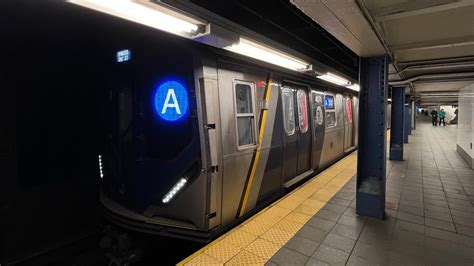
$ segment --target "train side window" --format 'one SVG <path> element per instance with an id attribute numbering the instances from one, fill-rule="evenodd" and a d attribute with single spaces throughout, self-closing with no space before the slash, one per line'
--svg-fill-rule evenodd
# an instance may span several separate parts
<path id="1" fill-rule="evenodd" d="M 302 90 L 298 90 L 297 93 L 298 116 L 299 122 L 299 126 L 302 133 L 305 133 L 308 129 L 308 122 L 307 101 L 307 97 L 306 92 Z"/>
<path id="2" fill-rule="evenodd" d="M 237 134 L 238 144 L 239 148 L 247 146 L 252 146 L 256 144 L 255 139 L 256 139 L 255 134 L 255 121 L 253 93 L 254 94 L 253 83 L 248 82 L 236 81 L 234 82 L 235 98 L 235 112 L 236 118 Z"/>
<path id="3" fill-rule="evenodd" d="M 336 117 L 335 112 L 327 112 L 326 115 L 326 123 L 327 127 L 332 127 L 336 126 Z"/>
<path id="4" fill-rule="evenodd" d="M 241 84 L 237 83 L 235 86 L 236 102 L 236 112 L 240 114 L 248 114 L 253 113 L 252 102 L 252 89 L 250 85 L 248 84 Z"/>
<path id="5" fill-rule="evenodd" d="M 326 112 L 326 127 L 335 127 L 337 123 L 336 117 L 335 106 L 334 96 L 330 95 L 325 95 L 325 103 L 324 101 Z"/>
<path id="6" fill-rule="evenodd" d="M 284 129 L 287 135 L 293 135 L 295 131 L 295 127 L 294 106 L 294 98 L 292 90 L 289 88 L 283 88 L 282 91 L 283 114 L 284 128 Z"/>

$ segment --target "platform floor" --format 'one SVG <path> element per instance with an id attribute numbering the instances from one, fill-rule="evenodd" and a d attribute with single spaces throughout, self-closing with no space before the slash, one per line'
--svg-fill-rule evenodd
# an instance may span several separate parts
<path id="1" fill-rule="evenodd" d="M 387 161 L 387 220 L 380 220 L 360 217 L 355 214 L 355 189 L 356 153 L 349 155 L 286 196 L 184 260 L 179 264 L 192 265 L 220 265 L 224 264 L 255 265 L 387 265 L 474 265 L 474 173 L 456 152 L 456 126 L 434 127 L 428 122 L 420 122 L 405 146 L 405 160 L 401 162 Z"/>

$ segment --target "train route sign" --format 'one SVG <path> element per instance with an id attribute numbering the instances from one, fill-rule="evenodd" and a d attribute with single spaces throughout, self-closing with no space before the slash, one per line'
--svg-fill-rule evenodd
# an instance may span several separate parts
<path id="1" fill-rule="evenodd" d="M 186 88 L 180 83 L 176 81 L 168 81 L 161 84 L 155 92 L 154 99 L 155 110 L 158 115 L 163 119 L 167 121 L 175 121 L 179 120 L 185 116 L 188 112 L 188 96 Z"/>

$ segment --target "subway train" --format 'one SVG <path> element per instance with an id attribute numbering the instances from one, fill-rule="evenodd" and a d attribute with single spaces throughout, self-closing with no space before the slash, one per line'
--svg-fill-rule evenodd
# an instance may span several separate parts
<path id="1" fill-rule="evenodd" d="M 159 235 L 205 242 L 211 240 L 271 203 L 357 148 L 358 116 L 358 93 L 342 86 L 338 86 L 305 74 L 227 51 L 166 34 L 158 35 L 145 41 L 137 34 L 123 39 L 110 70 L 111 80 L 105 105 L 106 144 L 98 159 L 98 172 L 101 182 L 101 200 L 105 215 L 111 222 L 128 229 Z"/>

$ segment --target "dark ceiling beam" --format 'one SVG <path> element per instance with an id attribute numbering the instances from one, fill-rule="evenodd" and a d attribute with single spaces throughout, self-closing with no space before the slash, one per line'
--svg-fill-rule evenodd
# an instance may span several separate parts
<path id="1" fill-rule="evenodd" d="M 225 1 L 203 0 L 147 0 L 150 1 L 164 3 L 201 18 L 212 24 L 220 26 L 266 45 L 310 62 L 319 68 L 326 68 L 326 71 L 334 72 L 354 79 L 358 79 L 358 56 L 347 48 L 315 22 L 286 0 L 275 1 L 271 0 L 252 1 L 248 0 L 229 0 Z M 332 50 L 322 50 L 330 46 L 339 48 Z M 299 32 L 305 29 L 303 33 Z"/>

